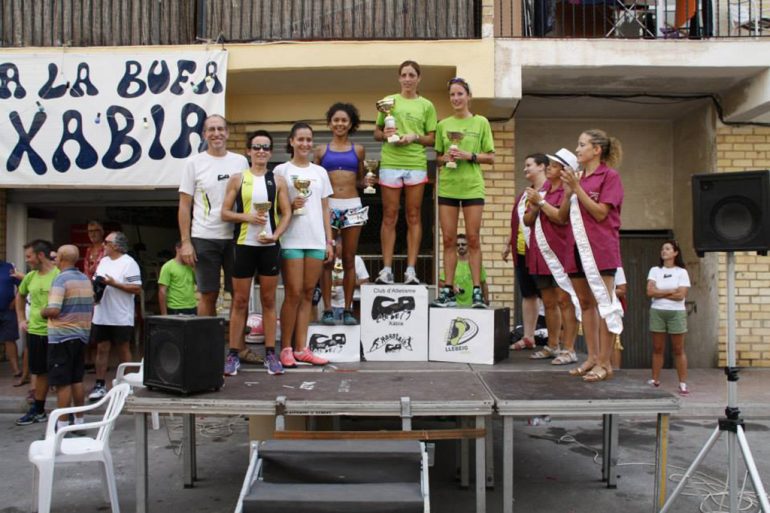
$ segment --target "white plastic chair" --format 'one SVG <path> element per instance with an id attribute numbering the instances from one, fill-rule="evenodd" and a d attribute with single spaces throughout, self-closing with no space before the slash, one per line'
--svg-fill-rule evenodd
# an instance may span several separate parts
<path id="1" fill-rule="evenodd" d="M 132 394 L 134 388 L 144 388 L 143 381 L 144 376 L 143 359 L 139 362 L 130 362 L 120 364 L 117 369 L 115 378 L 113 381 L 113 386 L 122 383 L 127 383 L 131 388 Z M 160 427 L 159 416 L 158 412 L 151 412 L 151 425 L 153 430 L 158 430 Z M 126 369 L 130 368 L 137 368 L 139 371 L 128 373 L 126 375 Z"/>
<path id="2" fill-rule="evenodd" d="M 97 402 L 86 406 L 56 409 L 50 414 L 44 440 L 32 442 L 28 454 L 29 460 L 34 466 L 32 510 L 41 513 L 50 513 L 53 484 L 54 469 L 55 463 L 64 463 L 98 461 L 103 465 L 103 488 L 107 493 L 106 498 L 111 504 L 112 513 L 120 513 L 111 452 L 109 446 L 109 439 L 115 423 L 123 407 L 130 388 L 128 384 L 119 384 L 111 389 L 106 396 Z M 107 403 L 104 415 L 100 421 L 67 426 L 56 431 L 57 420 L 70 414 L 88 412 L 101 407 Z M 68 432 L 97 430 L 95 437 L 64 438 Z"/>

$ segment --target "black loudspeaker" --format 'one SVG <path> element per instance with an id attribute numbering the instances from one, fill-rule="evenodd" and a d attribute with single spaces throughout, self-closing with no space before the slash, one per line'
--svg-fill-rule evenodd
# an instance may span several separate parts
<path id="1" fill-rule="evenodd" d="M 144 375 L 144 385 L 149 388 L 154 388 L 186 394 L 204 391 L 217 390 L 223 386 L 224 344 L 224 320 L 218 317 L 172 316 L 152 316 L 147 318 L 145 328 Z"/>
<path id="2" fill-rule="evenodd" d="M 755 251 L 765 256 L 770 248 L 770 170 L 758 171 L 736 172 L 692 175 L 693 205 L 693 242 L 696 253 L 700 256 L 707 252 Z"/>

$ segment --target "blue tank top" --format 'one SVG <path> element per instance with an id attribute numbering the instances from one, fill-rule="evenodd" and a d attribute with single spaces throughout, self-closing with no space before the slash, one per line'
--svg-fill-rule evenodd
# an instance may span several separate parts
<path id="1" fill-rule="evenodd" d="M 352 144 L 350 150 L 339 152 L 331 150 L 329 144 L 327 143 L 326 150 L 321 160 L 321 166 L 329 172 L 338 170 L 342 170 L 357 173 L 359 166 L 359 161 L 355 151 L 355 146 Z"/>

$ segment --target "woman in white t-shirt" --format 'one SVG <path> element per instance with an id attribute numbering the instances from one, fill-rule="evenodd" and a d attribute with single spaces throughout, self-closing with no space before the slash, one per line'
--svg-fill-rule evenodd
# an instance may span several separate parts
<path id="1" fill-rule="evenodd" d="M 678 243 L 674 240 L 668 240 L 661 246 L 660 265 L 651 268 L 648 275 L 647 294 L 652 300 L 650 314 L 649 326 L 653 341 L 652 378 L 647 383 L 656 387 L 660 385 L 659 378 L 663 364 L 666 335 L 670 335 L 675 365 L 679 379 L 679 395 L 687 395 L 689 390 L 686 384 L 687 374 L 687 361 L 684 346 L 684 340 L 687 329 L 687 315 L 685 301 L 690 282 Z"/>
<path id="2" fill-rule="evenodd" d="M 292 156 L 291 160 L 276 167 L 274 173 L 286 181 L 293 212 L 291 222 L 281 238 L 282 276 L 285 289 L 285 296 L 281 311 L 281 346 L 280 360 L 283 367 L 296 367 L 297 361 L 317 365 L 324 365 L 328 361 L 315 355 L 306 347 L 307 331 L 311 315 L 312 298 L 314 289 L 320 278 L 324 262 L 332 259 L 334 255 L 334 241 L 331 230 L 328 198 L 333 192 L 326 170 L 312 162 L 313 154 L 313 133 L 311 127 L 305 123 L 294 123 L 288 139 L 287 150 Z M 291 347 L 294 340 L 296 351 Z"/>

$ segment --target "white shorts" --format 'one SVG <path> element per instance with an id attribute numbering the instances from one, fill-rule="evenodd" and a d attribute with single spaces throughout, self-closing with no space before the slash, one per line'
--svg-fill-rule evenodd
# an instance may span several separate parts
<path id="1" fill-rule="evenodd" d="M 391 188 L 402 188 L 405 186 L 412 186 L 428 183 L 428 176 L 426 170 L 392 169 L 385 168 L 379 170 L 379 185 Z"/>

